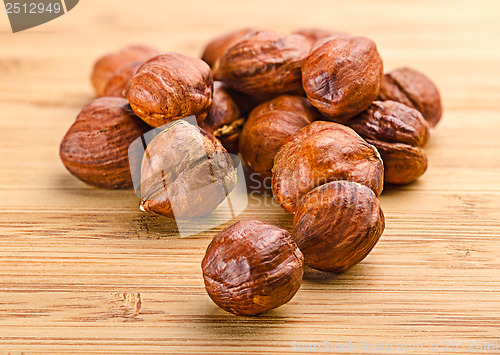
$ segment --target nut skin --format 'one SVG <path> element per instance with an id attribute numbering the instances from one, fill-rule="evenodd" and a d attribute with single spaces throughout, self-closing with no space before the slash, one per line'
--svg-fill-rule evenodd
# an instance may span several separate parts
<path id="1" fill-rule="evenodd" d="M 103 96 L 110 97 L 124 97 L 124 93 L 130 82 L 137 71 L 137 69 L 144 63 L 140 61 L 135 61 L 137 62 L 132 62 L 119 68 L 119 69 L 115 71 L 108 81 L 103 92 Z"/>
<path id="2" fill-rule="evenodd" d="M 350 128 L 337 123 L 322 121 L 315 121 L 302 129 L 284 142 L 274 160 L 272 183 L 272 190 L 275 199 L 288 213 L 295 214 L 297 206 L 303 196 L 317 186 L 333 181 L 345 180 L 360 183 L 371 188 L 378 197 L 383 190 L 384 169 L 382 161 L 376 148 L 369 144 Z"/>
<path id="3" fill-rule="evenodd" d="M 137 138 L 151 129 L 133 113 L 125 99 L 121 98 L 106 98 L 97 98 L 84 107 L 64 137 L 60 147 L 60 157 L 66 168 L 74 175 L 83 181 L 94 186 L 108 189 L 132 187 L 132 181 L 128 158 L 128 147 Z"/>
<path id="4" fill-rule="evenodd" d="M 243 128 L 240 139 L 240 152 L 243 159 L 251 172 L 256 174 L 260 179 L 270 178 L 272 175 L 272 169 L 275 157 L 285 139 L 296 133 L 302 128 L 319 118 L 319 113 L 312 106 L 306 98 L 296 96 L 284 95 L 277 98 L 257 106 L 250 114 L 248 119 Z"/>
<path id="5" fill-rule="evenodd" d="M 303 277 L 303 255 L 286 230 L 254 220 L 248 220 L 239 222 L 216 235 L 207 250 L 202 263 L 203 276 L 207 292 L 213 301 L 224 310 L 239 315 L 255 315 L 278 307 L 288 302 L 295 294 L 299 288 Z"/>
<path id="6" fill-rule="evenodd" d="M 304 36 L 309 42 L 312 47 L 319 41 L 324 39 L 328 37 L 339 36 L 347 36 L 347 33 L 342 32 L 323 28 L 313 27 L 303 27 L 291 33 L 296 34 Z"/>
<path id="7" fill-rule="evenodd" d="M 235 186 L 237 175 L 230 156 L 218 140 L 200 128 L 192 125 L 183 120 L 178 120 L 171 123 L 149 143 L 145 151 L 141 169 L 141 209 L 147 212 L 155 213 L 176 219 L 201 217 L 210 213 L 222 202 Z"/>
<path id="8" fill-rule="evenodd" d="M 126 91 L 126 97 L 135 113 L 147 123 L 155 128 L 175 120 L 195 115 L 200 123 L 206 116 L 212 103 L 213 80 L 210 68 L 203 60 L 172 52 L 159 55 L 149 59 L 138 70 Z"/>
<path id="9" fill-rule="evenodd" d="M 367 38 L 361 37 L 338 36 L 324 39 L 316 44 L 302 65 L 302 81 L 305 92 L 312 104 L 323 114 L 338 123 L 344 123 L 367 108 L 378 96 L 380 85 L 383 75 L 383 64 L 374 42 Z"/>
<path id="10" fill-rule="evenodd" d="M 228 86 L 236 90 L 247 94 L 259 96 L 260 95 L 285 93 L 301 89 L 301 66 L 310 49 L 310 45 L 304 37 L 299 35 L 287 35 L 269 31 L 256 31 L 247 35 L 226 50 L 221 56 L 213 68 L 215 79 L 223 82 Z"/>
<path id="11" fill-rule="evenodd" d="M 380 101 L 391 100 L 400 102 L 410 107 L 420 111 L 431 127 L 435 127 L 440 120 L 442 115 L 442 108 L 440 95 L 438 89 L 428 77 L 416 70 L 406 67 L 402 67 L 394 70 L 384 75 L 379 96 Z"/>
<path id="12" fill-rule="evenodd" d="M 233 98 L 234 94 L 231 90 L 227 88 L 220 82 L 216 81 L 214 84 L 212 105 L 205 119 L 200 123 L 200 127 L 204 129 L 208 133 L 213 135 L 221 141 L 222 145 L 226 148 L 229 153 L 238 154 L 239 150 L 239 138 L 245 120 L 239 107 Z"/>
<path id="13" fill-rule="evenodd" d="M 202 59 L 212 68 L 216 62 L 225 50 L 230 47 L 237 42 L 242 38 L 256 29 L 248 27 L 249 28 L 243 28 L 226 33 L 219 36 L 210 41 L 205 48 L 202 55 Z"/>
<path id="14" fill-rule="evenodd" d="M 105 55 L 98 59 L 95 63 L 91 77 L 91 82 L 98 97 L 106 96 L 105 93 L 105 89 L 108 82 L 115 72 L 123 66 L 136 61 L 144 62 L 151 57 L 160 54 L 158 50 L 149 46 L 135 44 L 137 45 L 130 45 L 117 51 Z"/>
<path id="15" fill-rule="evenodd" d="M 304 255 L 305 265 L 319 270 L 333 272 L 342 272 L 357 264 L 367 256 L 376 244 L 383 232 L 385 227 L 384 215 L 379 202 L 373 191 L 363 185 L 346 181 L 335 181 L 317 187 L 310 191 L 301 201 L 294 217 L 292 237 Z"/>
<path id="16" fill-rule="evenodd" d="M 378 149 L 384 163 L 385 172 L 384 177 L 386 183 L 395 184 L 405 184 L 413 181 L 425 173 L 427 166 L 427 156 L 423 148 L 429 139 L 429 125 L 420 112 L 403 104 L 393 101 L 375 101 L 367 110 L 349 121 L 349 126 L 368 142 Z"/>

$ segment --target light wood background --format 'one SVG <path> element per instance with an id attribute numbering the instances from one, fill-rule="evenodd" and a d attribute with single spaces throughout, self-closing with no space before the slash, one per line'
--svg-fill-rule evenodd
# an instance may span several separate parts
<path id="1" fill-rule="evenodd" d="M 500 26 L 498 1 L 381 0 L 375 1 L 182 1 L 82 0 L 74 10 L 51 23 L 13 35 L 4 12 L 0 10 L 0 352 L 15 354 L 62 353 L 285 353 L 294 351 L 291 342 L 318 344 L 325 341 L 338 345 L 351 341 L 396 345 L 423 344 L 423 349 L 412 353 L 430 353 L 428 345 L 438 343 L 443 352 L 447 341 L 460 342 L 459 353 L 467 353 L 468 341 L 500 342 Z M 446 112 L 427 149 L 430 160 L 429 171 L 413 185 L 387 189 L 381 198 L 388 225 L 383 237 L 367 259 L 344 274 L 335 276 L 307 269 L 301 289 L 289 304 L 256 318 L 237 317 L 220 310 L 206 295 L 199 266 L 207 244 L 220 228 L 188 238 L 180 238 L 171 220 L 140 213 L 134 191 L 105 191 L 88 187 L 70 175 L 58 159 L 59 142 L 83 105 L 93 98 L 88 76 L 95 57 L 132 42 L 144 42 L 169 50 L 198 56 L 207 40 L 223 31 L 246 25 L 289 31 L 308 25 L 325 26 L 371 37 L 377 42 L 387 70 L 407 64 L 427 73 L 441 89 Z M 291 219 L 278 208 L 251 205 L 240 218 L 257 218 L 289 228 Z M 370 349 L 360 347 L 355 353 L 371 353 Z"/>

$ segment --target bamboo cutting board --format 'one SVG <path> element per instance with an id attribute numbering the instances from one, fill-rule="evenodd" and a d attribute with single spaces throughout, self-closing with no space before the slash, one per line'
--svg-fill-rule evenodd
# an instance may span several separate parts
<path id="1" fill-rule="evenodd" d="M 500 353 L 491 346 L 500 342 L 500 24 L 497 18 L 500 8 L 498 1 L 367 1 L 181 1 L 83 0 L 69 14 L 39 27 L 12 35 L 5 12 L 0 14 L 0 352 L 13 354 L 96 353 L 285 353 L 318 349 L 323 351 L 361 353 L 434 353 L 439 352 L 474 353 L 471 342 L 484 353 Z M 427 174 L 409 186 L 387 188 L 381 199 L 388 228 L 372 253 L 360 264 L 340 276 L 306 270 L 302 288 L 289 304 L 255 318 L 236 317 L 219 309 L 206 295 L 199 265 L 212 236 L 228 224 L 194 236 L 181 239 L 172 221 L 140 212 L 134 191 L 103 191 L 85 185 L 66 172 L 58 157 L 59 142 L 83 105 L 93 98 L 88 76 L 95 57 L 132 42 L 145 42 L 165 50 L 198 56 L 207 40 L 222 32 L 245 25 L 288 31 L 307 25 L 324 26 L 371 37 L 377 42 L 387 70 L 406 64 L 427 73 L 440 87 L 446 111 L 427 148 L 430 164 Z M 263 206 L 264 200 L 251 204 L 239 218 L 255 218 L 289 228 L 292 220 L 279 208 Z"/>

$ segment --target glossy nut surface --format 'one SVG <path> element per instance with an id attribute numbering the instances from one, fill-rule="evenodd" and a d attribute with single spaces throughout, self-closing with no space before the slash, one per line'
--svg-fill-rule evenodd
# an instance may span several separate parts
<path id="1" fill-rule="evenodd" d="M 215 38 L 207 44 L 204 50 L 202 55 L 202 59 L 212 68 L 216 62 L 225 50 L 230 47 L 246 35 L 256 30 L 249 27 L 235 30 L 221 35 Z"/>
<path id="2" fill-rule="evenodd" d="M 317 121 L 307 126 L 286 140 L 277 154 L 274 161 L 272 184 L 273 195 L 277 202 L 288 212 L 294 214 L 300 199 L 315 187 L 331 181 L 345 180 L 360 183 L 367 186 L 373 190 L 377 196 L 382 193 L 384 169 L 382 161 L 376 148 L 369 144 L 350 128 L 333 122 Z"/>
<path id="3" fill-rule="evenodd" d="M 386 183 L 397 184 L 405 184 L 413 181 L 425 173 L 427 166 L 427 156 L 423 148 L 429 139 L 429 125 L 423 117 L 420 112 L 403 104 L 393 101 L 375 101 L 370 107 L 361 114 L 349 121 L 349 126 L 353 129 L 369 143 L 375 146 L 379 151 L 384 163 L 385 173 L 384 178 Z"/>
<path id="4" fill-rule="evenodd" d="M 146 45 L 131 45 L 114 52 L 106 54 L 97 60 L 94 66 L 91 78 L 92 84 L 98 97 L 106 96 L 105 89 L 108 82 L 115 72 L 123 66 L 136 61 L 144 62 L 151 57 L 159 54 L 160 52 L 156 49 Z"/>
<path id="5" fill-rule="evenodd" d="M 313 105 L 322 113 L 334 121 L 342 123 L 366 109 L 378 96 L 383 73 L 383 64 L 374 42 L 368 38 L 360 37 L 339 36 L 325 39 L 316 44 L 302 65 L 303 86 L 307 96 Z"/>
<path id="6" fill-rule="evenodd" d="M 249 117 L 242 130 L 240 141 L 240 152 L 249 169 L 261 179 L 271 177 L 274 158 L 285 139 L 296 133 L 302 128 L 319 118 L 319 113 L 312 106 L 306 98 L 296 96 L 284 95 L 277 98 L 259 105 L 250 113 Z"/>
<path id="7" fill-rule="evenodd" d="M 204 119 L 212 103 L 213 80 L 210 67 L 200 59 L 176 53 L 165 53 L 150 59 L 143 64 L 132 79 L 126 93 L 126 97 L 135 113 L 154 128 L 175 120 L 194 115 L 201 121 Z"/>
<path id="8" fill-rule="evenodd" d="M 379 202 L 373 191 L 363 185 L 346 181 L 336 181 L 319 186 L 309 192 L 301 201 L 294 217 L 293 230 L 293 238 L 303 253 L 306 265 L 319 270 L 334 272 L 342 272 L 355 265 L 365 258 L 377 243 L 385 228 L 385 219 Z"/>
<path id="9" fill-rule="evenodd" d="M 171 123 L 149 143 L 145 151 L 141 169 L 141 207 L 144 211 L 163 215 L 173 218 L 191 218 L 205 216 L 214 210 L 226 197 L 233 189 L 236 183 L 236 171 L 230 156 L 218 140 L 198 127 L 194 126 L 183 120 L 178 120 Z"/>
<path id="10" fill-rule="evenodd" d="M 213 301 L 224 310 L 239 315 L 255 315 L 278 307 L 286 303 L 295 295 L 301 284 L 303 273 L 303 255 L 286 230 L 254 220 L 248 220 L 239 222 L 216 235 L 207 250 L 202 263 L 203 274 L 206 290 Z"/>
<path id="11" fill-rule="evenodd" d="M 128 158 L 128 147 L 137 138 L 151 129 L 133 113 L 125 99 L 121 98 L 110 98 L 106 97 L 96 99 L 84 107 L 64 137 L 60 147 L 60 157 L 66 168 L 74 175 L 86 183 L 103 188 L 124 188 L 132 186 L 132 182 Z"/>
<path id="12" fill-rule="evenodd" d="M 239 107 L 234 99 L 235 93 L 226 87 L 220 82 L 216 81 L 214 84 L 212 105 L 205 119 L 200 123 L 200 127 L 220 140 L 223 146 L 231 153 L 238 154 L 239 150 L 239 138 L 245 119 Z"/>
<path id="13" fill-rule="evenodd" d="M 256 31 L 247 35 L 225 51 L 214 66 L 214 77 L 218 80 L 222 81 L 228 86 L 243 93 L 256 95 L 279 94 L 301 89 L 301 66 L 310 49 L 310 45 L 304 37 L 299 35 L 286 35 L 271 31 Z"/>
<path id="14" fill-rule="evenodd" d="M 428 77 L 416 70 L 406 67 L 402 67 L 394 70 L 384 75 L 379 96 L 380 101 L 391 100 L 400 102 L 421 112 L 424 117 L 428 122 L 430 127 L 434 127 L 440 121 L 442 114 L 442 107 L 440 95 L 438 89 Z"/>

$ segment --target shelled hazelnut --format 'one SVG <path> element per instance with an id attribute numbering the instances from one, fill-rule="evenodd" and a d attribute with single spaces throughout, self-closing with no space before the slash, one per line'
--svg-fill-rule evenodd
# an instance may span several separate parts
<path id="1" fill-rule="evenodd" d="M 255 315 L 278 307 L 288 302 L 299 289 L 303 275 L 303 255 L 292 239 L 289 232 L 278 227 L 253 220 L 239 222 L 216 235 L 208 247 L 202 263 L 203 276 L 207 292 L 213 301 L 224 310 L 239 315 Z"/>
<path id="2" fill-rule="evenodd" d="M 160 51 L 152 47 L 145 45 L 130 45 L 119 50 L 105 55 L 98 59 L 95 63 L 91 77 L 92 84 L 98 97 L 106 96 L 105 88 L 108 82 L 115 72 L 124 66 L 137 61 L 142 62 L 156 55 L 160 54 Z"/>
<path id="3" fill-rule="evenodd" d="M 367 110 L 349 121 L 349 126 L 368 142 L 376 147 L 380 153 L 384 164 L 384 176 L 385 182 L 393 184 L 404 184 L 412 182 L 423 174 L 427 168 L 427 155 L 423 148 L 429 139 L 429 128 L 428 124 L 419 111 L 394 101 L 375 101 Z"/>
<path id="4" fill-rule="evenodd" d="M 438 90 L 434 83 L 428 77 L 416 70 L 407 67 L 403 67 L 394 70 L 384 75 L 381 85 L 381 89 L 379 95 L 379 99 L 383 101 L 390 100 L 400 102 L 419 111 L 427 121 L 431 128 L 437 125 L 441 118 L 442 112 L 441 98 Z"/>
<path id="5" fill-rule="evenodd" d="M 250 114 L 248 119 L 243 128 L 240 140 L 240 151 L 243 159 L 250 170 L 258 175 L 260 179 L 270 178 L 272 175 L 272 169 L 275 156 L 285 139 L 299 131 L 301 129 L 320 117 L 319 113 L 312 106 L 306 98 L 296 96 L 284 95 L 257 106 Z"/>
<path id="6" fill-rule="evenodd" d="M 360 183 L 369 187 L 378 196 L 382 193 L 384 170 L 382 160 L 376 148 L 369 144 L 350 128 L 337 123 L 322 121 L 316 121 L 303 128 L 284 142 L 274 160 L 272 180 L 272 189 L 274 198 L 288 212 L 294 214 L 301 199 L 314 188 L 331 181 L 345 180 Z"/>
<path id="7" fill-rule="evenodd" d="M 135 115 L 125 99 L 105 97 L 96 99 L 84 107 L 64 137 L 60 146 L 60 157 L 66 168 L 74 175 L 86 183 L 103 188 L 124 188 L 132 186 L 132 181 L 128 158 L 128 148 L 131 143 L 151 128 Z"/>

